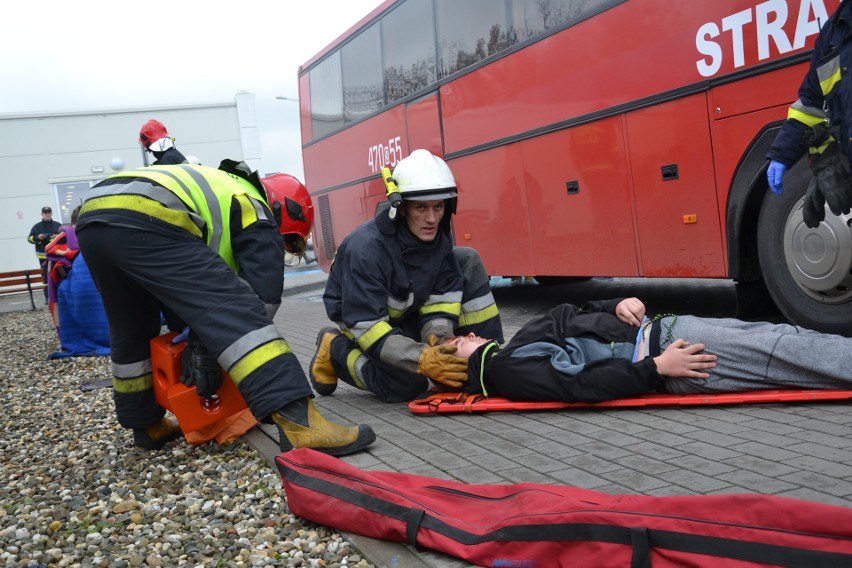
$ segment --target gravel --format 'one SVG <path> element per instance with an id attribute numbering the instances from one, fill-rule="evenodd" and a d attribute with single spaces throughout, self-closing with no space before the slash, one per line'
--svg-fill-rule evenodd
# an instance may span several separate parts
<path id="1" fill-rule="evenodd" d="M 242 441 L 223 446 L 211 443 L 195 447 L 179 440 L 154 453 L 133 448 L 131 433 L 119 427 L 115 419 L 110 387 L 82 393 L 80 384 L 110 377 L 109 357 L 46 360 L 59 346 L 48 312 L 41 310 L 0 314 L 0 391 L 3 429 L 0 444 L 0 566 L 55 567 L 281 566 L 310 567 L 372 566 L 341 535 L 330 529 L 304 521 L 290 513 L 278 474 L 264 458 Z"/>

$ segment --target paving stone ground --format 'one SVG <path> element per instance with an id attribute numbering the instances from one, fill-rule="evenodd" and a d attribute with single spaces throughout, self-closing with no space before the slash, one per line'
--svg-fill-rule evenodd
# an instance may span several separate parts
<path id="1" fill-rule="evenodd" d="M 852 414 L 849 403 L 804 403 L 683 407 L 660 407 L 465 414 L 413 415 L 404 404 L 384 404 L 371 395 L 341 383 L 334 395 L 316 399 L 324 414 L 343 423 L 369 423 L 379 438 L 367 452 L 344 458 L 347 462 L 367 470 L 389 470 L 474 483 L 516 483 L 525 482 L 566 484 L 608 493 L 655 495 L 695 495 L 751 492 L 791 497 L 847 507 L 852 506 Z M 275 322 L 306 369 L 314 353 L 316 332 L 328 323 L 321 299 L 322 274 L 313 287 L 285 297 Z M 390 565 L 390 559 L 397 554 L 400 565 L 467 566 L 453 559 L 432 553 L 415 554 L 411 548 L 352 537 L 376 565 Z M 536 312 L 513 303 L 501 307 L 507 339 Z M 271 443 L 265 451 L 271 459 L 277 450 Z"/>

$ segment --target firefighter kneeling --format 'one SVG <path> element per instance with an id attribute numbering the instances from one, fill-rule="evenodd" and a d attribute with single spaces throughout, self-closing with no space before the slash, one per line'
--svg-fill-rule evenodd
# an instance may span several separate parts
<path id="1" fill-rule="evenodd" d="M 160 334 L 161 312 L 173 331 L 188 326 L 207 352 L 230 375 L 255 417 L 272 421 L 278 426 L 280 451 L 306 446 L 335 456 L 361 451 L 375 440 L 375 433 L 366 425 L 348 427 L 329 422 L 320 415 L 312 399 L 310 386 L 293 352 L 272 323 L 283 292 L 284 251 L 301 251 L 312 223 L 313 210 L 306 188 L 292 176 L 277 174 L 262 180 L 244 164 L 225 159 L 219 169 L 188 164 L 159 166 L 121 172 L 103 181 L 89 191 L 77 224 L 80 245 L 102 297 L 110 328 L 114 394 L 117 419 L 123 427 L 133 429 L 135 446 L 155 450 L 181 434 L 177 424 L 165 419 L 165 409 L 155 402 L 149 341 Z M 210 376 L 207 360 L 199 375 Z"/>

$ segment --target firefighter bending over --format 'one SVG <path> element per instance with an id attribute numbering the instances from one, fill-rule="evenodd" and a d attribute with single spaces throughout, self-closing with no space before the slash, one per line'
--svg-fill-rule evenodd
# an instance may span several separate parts
<path id="1" fill-rule="evenodd" d="M 391 178 L 389 170 L 384 173 L 390 207 L 355 229 L 341 244 L 331 268 L 324 296 L 327 315 L 340 329 L 329 327 L 321 330 L 317 339 L 318 349 L 309 368 L 314 389 L 321 395 L 329 395 L 335 390 L 339 379 L 358 388 L 371 391 L 386 403 L 410 400 L 428 390 L 430 380 L 455 388 L 467 380 L 467 361 L 453 355 L 454 346 L 440 344 L 441 338 L 472 332 L 503 342 L 502 326 L 486 272 L 478 253 L 472 249 L 453 247 L 449 227 L 457 204 L 456 181 L 447 163 L 425 150 L 416 150 L 398 163 Z"/>
<path id="2" fill-rule="evenodd" d="M 243 163 L 225 160 L 218 169 L 193 164 L 156 166 L 114 174 L 90 190 L 77 222 L 78 241 L 103 299 L 109 325 L 116 415 L 120 425 L 133 430 L 135 446 L 154 450 L 181 434 L 176 424 L 165 418 L 165 411 L 154 399 L 149 341 L 160 333 L 160 308 L 181 320 L 168 322 L 171 330 L 189 326 L 189 372 L 201 396 L 214 395 L 222 380 L 221 366 L 235 383 L 256 419 L 271 419 L 278 427 L 280 448 L 309 447 L 337 456 L 362 450 L 376 439 L 369 425 L 347 427 L 325 420 L 315 407 L 308 381 L 288 343 L 280 336 L 272 320 L 283 294 L 284 244 L 293 242 L 294 229 L 302 240 L 310 229 L 312 210 L 306 190 L 294 177 L 280 174 L 261 179 Z"/>

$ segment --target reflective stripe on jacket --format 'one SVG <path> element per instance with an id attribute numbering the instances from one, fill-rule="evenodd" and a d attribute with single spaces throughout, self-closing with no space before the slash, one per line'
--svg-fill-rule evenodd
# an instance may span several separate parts
<path id="1" fill-rule="evenodd" d="M 231 245 L 230 222 L 232 200 L 235 196 L 247 195 L 268 208 L 266 201 L 259 191 L 250 182 L 235 175 L 209 167 L 185 164 L 176 166 L 155 166 L 122 172 L 107 178 L 106 182 L 119 178 L 131 178 L 145 181 L 141 183 L 103 183 L 91 188 L 80 214 L 80 225 L 84 225 L 87 220 L 83 216 L 110 209 L 125 209 L 153 217 L 182 229 L 204 240 L 211 249 L 221 256 L 232 269 L 239 271 Z M 264 218 L 263 212 L 256 210 L 256 218 Z"/>

